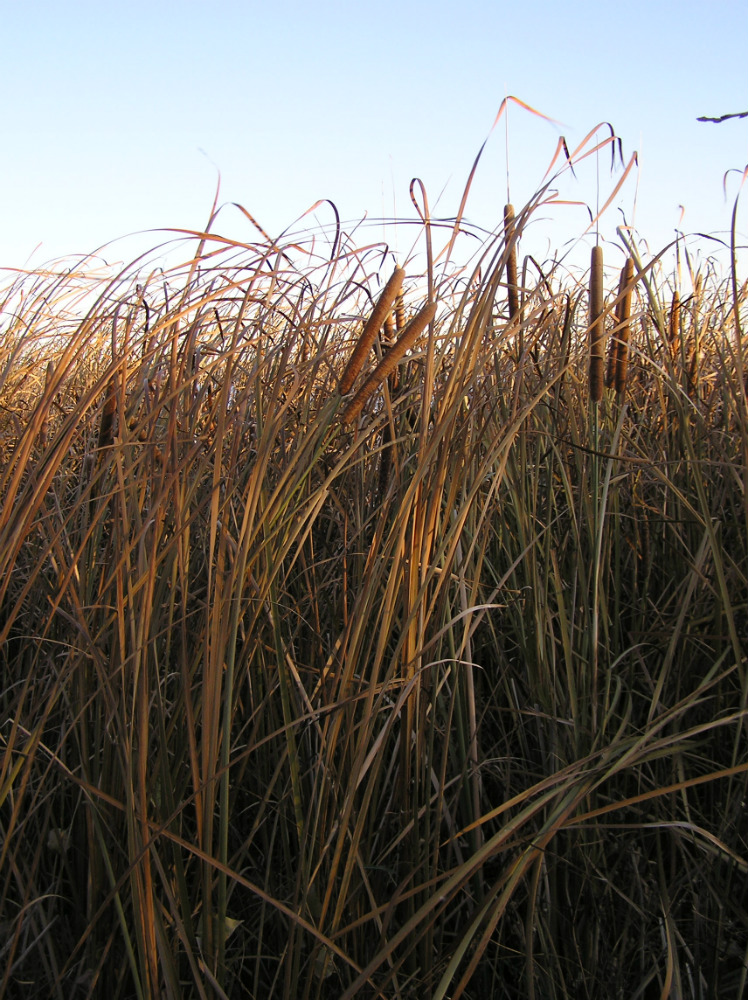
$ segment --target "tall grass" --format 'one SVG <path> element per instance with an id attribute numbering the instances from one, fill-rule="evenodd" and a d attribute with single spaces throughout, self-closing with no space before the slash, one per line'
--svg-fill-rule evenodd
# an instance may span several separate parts
<path id="1" fill-rule="evenodd" d="M 164 272 L 141 261 L 112 278 L 80 269 L 30 274 L 5 287 L 0 332 L 0 652 L 3 675 L 0 741 L 0 994 L 15 996 L 94 997 L 744 997 L 748 950 L 745 811 L 748 585 L 747 416 L 743 366 L 746 287 L 704 270 L 690 276 L 692 294 L 630 244 L 621 283 L 597 270 L 592 313 L 585 282 L 526 260 L 520 281 L 515 257 L 532 205 L 486 243 L 469 268 L 403 265 L 380 243 L 358 249 L 340 232 L 322 252 L 319 237 L 242 246 L 205 232 L 185 264 Z M 619 353 L 610 390 L 601 386 L 605 334 Z M 590 399 L 591 329 L 596 386 Z"/>

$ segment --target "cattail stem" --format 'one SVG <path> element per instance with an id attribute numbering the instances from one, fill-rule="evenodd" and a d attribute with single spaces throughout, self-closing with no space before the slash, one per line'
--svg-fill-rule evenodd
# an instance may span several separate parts
<path id="1" fill-rule="evenodd" d="M 403 329 L 397 341 L 384 355 L 379 363 L 363 384 L 342 414 L 342 424 L 352 424 L 357 418 L 366 402 L 378 387 L 394 370 L 400 359 L 414 344 L 419 335 L 434 318 L 437 304 L 430 302 L 425 305 L 409 322 Z"/>
<path id="2" fill-rule="evenodd" d="M 604 302 L 603 277 L 603 256 L 602 247 L 597 245 L 592 249 L 589 291 L 589 332 L 590 354 L 589 373 L 590 395 L 591 401 L 597 403 L 602 399 L 603 391 L 604 361 L 604 325 L 602 317 Z"/>
<path id="3" fill-rule="evenodd" d="M 363 365 L 369 350 L 376 336 L 390 311 L 395 300 L 402 286 L 405 275 L 404 269 L 397 268 L 385 286 L 376 304 L 372 313 L 364 327 L 360 337 L 341 379 L 339 390 L 342 395 L 346 395 L 350 392 L 357 377 Z"/>

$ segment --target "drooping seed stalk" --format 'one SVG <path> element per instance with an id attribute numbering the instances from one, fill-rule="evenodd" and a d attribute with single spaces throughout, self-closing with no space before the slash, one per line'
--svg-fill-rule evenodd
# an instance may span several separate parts
<path id="1" fill-rule="evenodd" d="M 396 297 L 401 289 L 405 274 L 404 268 L 396 268 L 381 294 L 365 326 L 341 379 L 339 389 L 341 395 L 347 395 L 351 390 L 375 338 L 391 309 Z"/>
<path id="2" fill-rule="evenodd" d="M 402 331 L 398 340 L 386 353 L 343 412 L 342 423 L 348 425 L 355 421 L 366 402 L 378 387 L 394 370 L 400 359 L 414 344 L 420 334 L 434 318 L 436 310 L 436 304 L 432 302 L 426 304 L 409 322 Z"/>
<path id="3" fill-rule="evenodd" d="M 603 392 L 604 358 L 604 324 L 602 316 L 604 301 L 603 276 L 603 256 L 602 247 L 597 245 L 592 249 L 589 291 L 589 336 L 590 352 L 589 373 L 590 401 L 597 404 L 602 398 Z"/>

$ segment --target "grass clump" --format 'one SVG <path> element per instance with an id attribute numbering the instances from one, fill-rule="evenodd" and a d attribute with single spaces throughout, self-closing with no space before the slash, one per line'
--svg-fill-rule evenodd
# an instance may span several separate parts
<path id="1" fill-rule="evenodd" d="M 143 260 L 112 278 L 77 269 L 27 275 L 5 289 L 0 326 L 0 653 L 3 675 L 0 739 L 0 913 L 3 995 L 75 997 L 741 997 L 746 983 L 746 624 L 748 620 L 746 465 L 748 435 L 741 326 L 746 289 L 699 271 L 690 294 L 630 246 L 617 290 L 606 295 L 601 253 L 594 252 L 592 284 L 526 261 L 519 281 L 516 255 L 529 208 L 485 244 L 468 269 L 436 266 L 429 241 L 425 269 L 398 267 L 382 244 L 359 250 L 339 234 L 325 255 L 317 238 L 241 246 L 205 232 L 185 266 L 149 271 Z M 614 352 L 606 393 L 602 375 L 606 331 Z"/>

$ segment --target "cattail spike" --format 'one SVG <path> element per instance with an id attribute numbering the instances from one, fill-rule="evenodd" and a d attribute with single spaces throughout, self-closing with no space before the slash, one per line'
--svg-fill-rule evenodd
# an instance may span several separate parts
<path id="1" fill-rule="evenodd" d="M 414 344 L 420 334 L 434 318 L 436 311 L 436 303 L 430 302 L 425 305 L 408 323 L 403 329 L 397 341 L 386 353 L 343 412 L 342 419 L 343 424 L 352 424 L 357 418 L 366 402 L 382 382 L 391 374 L 402 357 Z"/>
<path id="2" fill-rule="evenodd" d="M 351 390 L 375 338 L 392 307 L 394 301 L 402 286 L 405 275 L 404 269 L 397 268 L 385 286 L 363 330 L 341 379 L 339 390 L 341 395 L 347 395 Z"/>
<path id="3" fill-rule="evenodd" d="M 634 263 L 632 258 L 627 258 L 621 273 L 619 291 L 619 302 L 617 310 L 617 319 L 620 326 L 617 336 L 617 343 L 615 379 L 615 390 L 619 395 L 625 391 L 627 378 L 628 346 L 630 331 L 631 300 L 633 287 Z"/>
<path id="4" fill-rule="evenodd" d="M 591 401 L 597 403 L 602 399 L 603 391 L 604 359 L 604 326 L 602 315 L 604 304 L 603 273 L 603 256 L 602 247 L 597 245 L 592 248 L 589 293 L 589 327 L 590 349 L 589 380 Z"/>
<path id="5" fill-rule="evenodd" d="M 395 321 L 392 310 L 390 311 L 385 318 L 383 326 L 384 328 L 384 334 L 387 341 L 391 343 L 395 338 L 396 332 Z"/>
<path id="6" fill-rule="evenodd" d="M 510 319 L 514 319 L 519 312 L 518 277 L 516 241 L 512 242 L 515 232 L 515 215 L 512 203 L 507 203 L 504 208 L 505 242 L 508 247 L 511 243 L 506 265 L 506 273 L 509 315 Z"/>
<path id="7" fill-rule="evenodd" d="M 681 305 L 679 292 L 676 289 L 673 294 L 669 322 L 669 343 L 672 356 L 674 357 L 678 354 L 680 346 L 680 309 Z"/>
<path id="8" fill-rule="evenodd" d="M 401 291 L 396 297 L 395 304 L 395 308 L 396 330 L 399 332 L 405 327 L 405 320 L 404 299 Z"/>
<path id="9" fill-rule="evenodd" d="M 617 335 L 617 343 L 615 380 L 614 385 L 616 393 L 620 395 L 625 392 L 627 379 L 628 347 L 630 332 L 630 321 L 634 271 L 634 260 L 628 257 L 621 272 L 619 290 L 619 303 L 617 309 L 617 319 L 620 326 Z"/>

